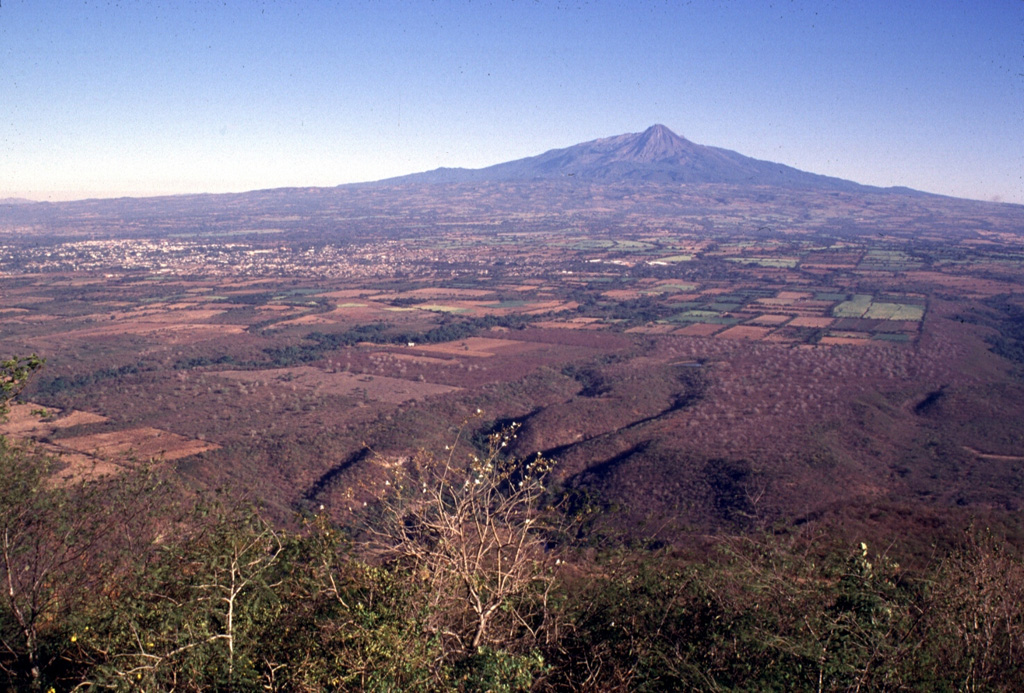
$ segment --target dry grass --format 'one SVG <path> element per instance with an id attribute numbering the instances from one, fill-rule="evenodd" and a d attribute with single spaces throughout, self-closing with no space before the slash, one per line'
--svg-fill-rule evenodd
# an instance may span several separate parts
<path id="1" fill-rule="evenodd" d="M 403 298 L 423 299 L 452 298 L 477 298 L 494 295 L 493 290 L 449 288 L 421 288 L 397 294 L 396 297 Z"/>
<path id="2" fill-rule="evenodd" d="M 625 330 L 626 333 L 653 334 L 667 334 L 672 332 L 676 329 L 676 325 L 668 324 L 657 324 L 655 325 L 650 325 L 633 327 Z"/>
<path id="3" fill-rule="evenodd" d="M 758 316 L 751 321 L 751 324 L 771 326 L 777 326 L 787 322 L 793 317 L 789 315 L 773 314 L 763 314 Z"/>
<path id="4" fill-rule="evenodd" d="M 38 442 L 59 430 L 81 425 L 101 423 L 108 421 L 106 416 L 78 410 L 63 411 L 55 408 L 45 408 L 32 402 L 12 405 L 8 421 L 0 426 L 0 433 L 13 439 L 30 440 L 42 451 L 52 456 L 59 464 L 52 483 L 63 485 L 121 473 L 129 467 L 131 459 L 142 460 L 154 459 L 174 460 L 220 447 L 214 444 L 191 439 L 155 428 L 142 428 L 73 437 L 46 443 Z M 45 419 L 35 412 L 45 409 L 48 413 Z"/>
<path id="5" fill-rule="evenodd" d="M 393 352 L 388 352 L 394 358 L 399 360 L 422 365 L 433 366 L 441 365 L 442 366 L 449 366 L 458 363 L 457 360 L 426 356 L 421 356 L 409 354 Z"/>
<path id="6" fill-rule="evenodd" d="M 187 438 L 167 431 L 150 427 L 141 427 L 132 429 L 81 436 L 59 440 L 55 445 L 60 448 L 110 461 L 128 459 L 146 460 L 157 458 L 169 461 L 220 448 L 216 444 Z"/>
<path id="7" fill-rule="evenodd" d="M 675 331 L 674 334 L 681 335 L 703 337 L 711 336 L 722 329 L 723 325 L 718 324 L 700 323 L 693 323 Z"/>
<path id="8" fill-rule="evenodd" d="M 78 425 L 104 422 L 108 419 L 102 415 L 76 410 L 71 410 L 66 413 L 59 409 L 46 407 L 29 402 L 11 405 L 7 422 L 0 424 L 0 434 L 18 438 L 35 438 L 47 436 L 58 430 Z M 45 410 L 49 414 L 44 418 L 35 412 Z"/>
<path id="9" fill-rule="evenodd" d="M 544 347 L 539 344 L 528 342 L 480 337 L 470 337 L 463 340 L 414 347 L 418 350 L 426 352 L 483 358 L 492 357 L 499 353 L 503 355 L 515 355 L 535 350 Z"/>
<path id="10" fill-rule="evenodd" d="M 841 336 L 830 335 L 822 337 L 819 343 L 823 345 L 850 345 L 863 346 L 870 343 L 869 335 L 865 333 L 861 336 L 853 336 L 853 333 L 846 333 Z"/>
<path id="11" fill-rule="evenodd" d="M 397 404 L 414 400 L 421 400 L 429 396 L 451 392 L 461 389 L 457 387 L 384 376 L 347 372 L 329 372 L 309 366 L 251 371 L 220 371 L 218 376 L 245 382 L 258 382 L 269 385 L 284 386 L 332 395 L 362 397 L 366 399 Z"/>
<path id="12" fill-rule="evenodd" d="M 98 327 L 70 331 L 63 334 L 64 338 L 81 339 L 89 339 L 101 337 L 126 335 L 145 336 L 153 336 L 157 335 L 174 343 L 184 343 L 243 333 L 245 329 L 243 325 L 158 322 L 140 320 L 131 322 L 112 321 L 108 324 Z"/>
<path id="13" fill-rule="evenodd" d="M 906 273 L 907 280 L 935 284 L 955 290 L 970 298 L 982 298 L 1005 293 L 1020 293 L 1020 285 L 1003 281 L 988 279 L 983 279 L 960 275 L 956 276 L 934 271 L 912 271 Z"/>
<path id="14" fill-rule="evenodd" d="M 630 300 L 639 298 L 644 295 L 642 291 L 631 289 L 624 289 L 622 290 L 611 290 L 603 292 L 601 295 L 606 298 L 614 300 Z"/>
<path id="15" fill-rule="evenodd" d="M 801 316 L 793 319 L 788 325 L 792 327 L 802 327 L 819 329 L 828 327 L 835 322 L 834 318 L 825 317 Z"/>
<path id="16" fill-rule="evenodd" d="M 752 325 L 738 325 L 729 328 L 717 334 L 717 338 L 752 340 L 760 340 L 768 336 L 772 328 Z"/>
<path id="17" fill-rule="evenodd" d="M 537 321 L 531 324 L 539 328 L 564 329 L 581 330 L 596 330 L 603 329 L 607 326 L 602 324 L 598 318 L 575 318 L 570 320 L 560 321 L 556 320 L 544 321 Z"/>
<path id="18" fill-rule="evenodd" d="M 144 324 L 160 323 L 183 324 L 199 323 L 223 314 L 227 310 L 220 308 L 192 308 L 160 309 L 145 308 L 123 313 L 111 313 L 108 319 L 112 322 L 133 322 L 137 321 Z"/>

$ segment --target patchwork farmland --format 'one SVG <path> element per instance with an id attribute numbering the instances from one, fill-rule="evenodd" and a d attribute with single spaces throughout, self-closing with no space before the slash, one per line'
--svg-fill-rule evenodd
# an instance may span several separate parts
<path id="1" fill-rule="evenodd" d="M 605 510 L 599 522 L 611 534 L 655 527 L 665 537 L 866 509 L 848 525 L 885 534 L 869 510 L 882 502 L 915 512 L 1019 506 L 1015 461 L 1024 442 L 1019 403 L 1024 396 L 1015 374 L 1024 342 L 1014 326 L 1024 310 L 1024 266 L 1019 215 L 1014 209 L 947 202 L 942 217 L 932 201 L 879 196 L 867 207 L 852 197 L 779 194 L 769 214 L 754 192 L 732 188 L 722 204 L 704 190 L 654 187 L 631 198 L 605 189 L 601 203 L 584 205 L 558 185 L 533 187 L 527 212 L 511 184 L 449 189 L 459 203 L 432 201 L 430 188 L 395 197 L 370 189 L 350 189 L 309 216 L 289 216 L 225 218 L 201 231 L 175 227 L 173 240 L 114 222 L 68 219 L 30 237 L 11 227 L 0 228 L 1 348 L 7 354 L 43 354 L 47 367 L 26 393 L 46 417 L 18 408 L 5 430 L 48 447 L 67 479 L 154 461 L 201 485 L 245 488 L 284 521 L 315 502 L 342 514 L 379 496 L 387 475 L 375 459 L 401 459 L 458 442 L 466 456 L 496 427 L 522 422 L 514 452 L 557 459 L 552 484 Z"/>

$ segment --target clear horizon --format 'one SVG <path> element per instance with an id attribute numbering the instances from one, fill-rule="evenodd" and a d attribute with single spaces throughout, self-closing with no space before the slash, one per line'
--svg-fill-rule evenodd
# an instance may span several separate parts
<path id="1" fill-rule="evenodd" d="M 1003 0 L 977 5 L 948 1 L 891 3 L 638 3 L 626 8 L 612 2 L 455 3 L 150 3 L 137 5 L 9 0 L 0 4 L 0 196 L 47 200 L 243 191 L 281 187 L 329 186 L 380 179 L 445 167 L 478 168 L 662 123 L 686 139 L 812 172 L 879 186 L 903 186 L 956 197 L 1024 203 L 1024 54 L 1024 2 Z"/>

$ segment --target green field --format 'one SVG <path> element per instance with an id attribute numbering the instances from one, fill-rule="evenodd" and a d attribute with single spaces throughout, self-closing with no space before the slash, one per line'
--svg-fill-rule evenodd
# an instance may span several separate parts
<path id="1" fill-rule="evenodd" d="M 739 319 L 730 317 L 724 317 L 718 311 L 700 310 L 690 310 L 670 316 L 666 321 L 673 323 L 686 323 L 697 322 L 711 324 L 731 325 L 739 323 Z"/>
<path id="2" fill-rule="evenodd" d="M 833 310 L 834 317 L 853 318 L 858 318 L 863 317 L 870 307 L 872 300 L 872 295 L 867 294 L 857 294 L 850 300 L 838 304 Z"/>
<path id="3" fill-rule="evenodd" d="M 467 308 L 434 304 L 420 304 L 413 308 L 435 312 L 458 314 L 468 312 Z"/>
<path id="4" fill-rule="evenodd" d="M 596 250 L 609 249 L 616 245 L 615 241 L 598 239 L 591 239 L 567 243 L 565 246 L 572 250 Z"/>
<path id="5" fill-rule="evenodd" d="M 494 303 L 485 304 L 484 307 L 491 308 L 520 308 L 528 305 L 528 302 L 524 300 L 507 300 Z"/>
<path id="6" fill-rule="evenodd" d="M 681 292 L 691 292 L 696 290 L 697 286 L 692 284 L 671 283 L 673 284 L 662 284 L 657 286 L 642 290 L 642 293 L 649 294 L 659 294 Z"/>
<path id="7" fill-rule="evenodd" d="M 873 319 L 900 320 L 905 321 L 920 321 L 923 317 L 924 310 L 922 306 L 905 304 L 877 302 L 872 304 L 863 317 Z"/>
<path id="8" fill-rule="evenodd" d="M 624 240 L 616 241 L 615 250 L 630 252 L 636 252 L 654 249 L 654 245 L 640 241 Z"/>
<path id="9" fill-rule="evenodd" d="M 920 305 L 889 302 L 873 301 L 873 295 L 857 294 L 850 300 L 839 303 L 833 310 L 833 316 L 843 318 L 860 318 L 878 320 L 920 321 L 923 317 L 924 307 Z"/>
<path id="10" fill-rule="evenodd" d="M 797 266 L 798 262 L 798 258 L 774 257 L 727 257 L 726 260 L 737 263 L 757 265 L 762 267 L 781 268 L 793 268 Z"/>

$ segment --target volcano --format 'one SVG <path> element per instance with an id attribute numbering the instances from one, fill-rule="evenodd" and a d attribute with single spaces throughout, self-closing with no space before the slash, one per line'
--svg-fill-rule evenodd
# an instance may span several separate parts
<path id="1" fill-rule="evenodd" d="M 539 155 L 498 164 L 480 169 L 444 168 L 382 181 L 388 183 L 455 183 L 501 181 L 528 181 L 572 178 L 581 181 L 609 183 L 626 181 L 695 184 L 725 184 L 780 187 L 810 190 L 864 192 L 883 190 L 842 179 L 805 172 L 782 164 L 751 158 L 730 150 L 693 143 L 661 124 L 655 124 L 644 131 L 593 140 L 565 148 L 551 150 Z"/>

